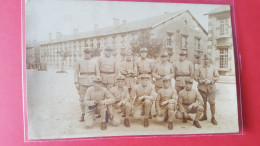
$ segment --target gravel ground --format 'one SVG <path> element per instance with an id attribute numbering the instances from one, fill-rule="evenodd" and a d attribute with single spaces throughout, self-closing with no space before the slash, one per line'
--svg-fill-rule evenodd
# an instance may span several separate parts
<path id="1" fill-rule="evenodd" d="M 93 128 L 85 129 L 83 124 L 78 121 L 81 114 L 78 100 L 79 96 L 73 82 L 73 71 L 68 71 L 68 73 L 61 74 L 57 74 L 55 70 L 43 71 L 27 70 L 27 85 L 28 125 L 29 139 L 42 139 L 65 138 L 93 137 L 104 136 L 118 136 L 141 135 L 160 135 L 193 134 L 220 133 L 230 133 L 238 132 L 237 96 L 236 95 L 236 85 L 231 83 L 217 83 L 216 110 L 216 118 L 219 124 L 215 126 L 210 123 L 210 112 L 208 107 L 208 121 L 204 121 L 200 122 L 203 128 L 199 129 L 193 126 L 191 121 L 185 124 L 180 120 L 176 119 L 174 121 L 174 130 L 167 130 L 167 123 L 157 123 L 153 119 L 149 121 L 150 125 L 148 128 L 143 128 L 143 120 L 130 120 L 131 127 L 129 128 L 124 127 L 123 123 L 117 127 L 113 127 L 111 123 L 108 123 L 108 129 L 104 131 L 100 130 L 100 119 L 97 120 Z M 191 118 L 196 115 L 191 114 Z M 195 83 L 194 88 L 197 86 Z"/>

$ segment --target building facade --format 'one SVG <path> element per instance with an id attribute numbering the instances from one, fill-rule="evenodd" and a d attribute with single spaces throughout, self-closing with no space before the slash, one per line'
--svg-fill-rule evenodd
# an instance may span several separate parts
<path id="1" fill-rule="evenodd" d="M 49 40 L 44 42 L 40 42 L 32 44 L 27 44 L 26 50 L 28 55 L 33 53 L 34 55 L 29 56 L 38 57 L 40 63 L 46 64 L 48 68 L 60 68 L 63 64 L 65 68 L 74 68 L 76 62 L 83 57 L 83 50 L 85 46 L 100 50 L 102 52 L 107 46 L 114 47 L 116 56 L 118 57 L 127 49 L 132 47 L 131 42 L 138 39 L 138 36 L 143 32 L 149 32 L 154 38 L 158 38 L 162 43 L 161 51 L 168 51 L 171 55 L 171 60 L 174 61 L 178 59 L 180 50 L 183 49 L 188 49 L 188 59 L 191 60 L 194 64 L 198 63 L 196 56 L 198 52 L 205 52 L 207 48 L 208 35 L 206 31 L 188 10 L 184 11 L 172 12 L 166 12 L 162 15 L 133 22 L 128 22 L 124 20 L 120 23 L 119 19 L 114 19 L 114 23 L 113 26 L 99 29 L 97 24 L 93 25 L 95 30 L 83 33 L 80 33 L 75 29 L 73 35 L 66 36 L 59 32 L 56 33 L 56 38 L 53 40 L 51 34 L 49 34 Z M 37 49 L 40 51 L 31 51 Z"/>
<path id="2" fill-rule="evenodd" d="M 235 75 L 234 51 L 233 45 L 232 30 L 230 11 L 230 7 L 228 6 L 221 6 L 217 8 L 206 14 L 206 16 L 207 14 L 209 19 L 208 26 L 208 45 L 209 51 L 211 54 L 215 63 L 215 64 L 218 68 L 220 74 L 225 75 Z"/>

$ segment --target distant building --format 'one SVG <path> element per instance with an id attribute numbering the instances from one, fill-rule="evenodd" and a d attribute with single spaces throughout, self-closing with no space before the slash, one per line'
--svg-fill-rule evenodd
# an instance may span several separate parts
<path id="1" fill-rule="evenodd" d="M 182 49 L 188 49 L 188 59 L 194 63 L 198 63 L 196 56 L 197 52 L 205 52 L 207 49 L 208 33 L 200 24 L 190 12 L 189 10 L 184 11 L 172 12 L 173 13 L 166 12 L 162 15 L 146 19 L 130 22 L 123 20 L 121 24 L 119 19 L 114 18 L 114 22 L 113 26 L 99 29 L 97 24 L 94 25 L 94 30 L 80 34 L 76 28 L 73 34 L 66 36 L 59 32 L 56 33 L 56 38 L 52 40 L 52 34 L 49 34 L 49 40 L 32 44 L 27 44 L 26 49 L 29 52 L 36 47 L 36 48 L 40 48 L 34 56 L 40 56 L 40 62 L 47 64 L 48 68 L 59 68 L 63 62 L 66 68 L 73 68 L 77 60 L 82 58 L 83 49 L 86 45 L 96 49 L 104 50 L 105 47 L 110 46 L 115 48 L 117 56 L 126 50 L 126 48 L 131 48 L 131 42 L 138 39 L 138 34 L 144 31 L 151 33 L 154 37 L 159 38 L 163 43 L 162 51 L 170 52 L 172 61 L 177 60 L 179 56 L 178 53 Z M 64 54 L 66 54 L 65 61 L 62 60 L 64 59 Z"/>
<path id="2" fill-rule="evenodd" d="M 217 66 L 220 73 L 220 74 L 225 75 L 235 75 L 234 53 L 233 45 L 232 30 L 230 11 L 230 7 L 228 6 L 221 6 L 204 15 L 208 15 L 209 19 L 208 26 L 208 46 L 210 53 L 211 53 L 216 66 Z"/>

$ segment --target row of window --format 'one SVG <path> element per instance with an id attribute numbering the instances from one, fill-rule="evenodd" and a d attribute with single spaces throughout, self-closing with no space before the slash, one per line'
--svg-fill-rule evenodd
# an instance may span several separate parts
<path id="1" fill-rule="evenodd" d="M 182 35 L 181 41 L 182 47 L 182 49 L 187 49 L 188 43 L 188 36 L 186 35 Z M 166 41 L 166 47 L 172 47 L 173 45 L 173 40 L 172 38 L 173 34 L 167 34 Z M 200 47 L 200 40 L 202 40 L 198 37 L 194 37 L 194 43 L 195 49 L 200 49 L 201 45 Z"/>

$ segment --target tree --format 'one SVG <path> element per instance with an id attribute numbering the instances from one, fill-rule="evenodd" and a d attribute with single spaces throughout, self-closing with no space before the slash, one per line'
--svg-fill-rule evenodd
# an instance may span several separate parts
<path id="1" fill-rule="evenodd" d="M 159 56 L 160 50 L 161 49 L 163 44 L 161 39 L 160 38 L 153 35 L 150 32 L 146 31 L 141 31 L 143 32 L 139 33 L 137 39 L 133 39 L 131 43 L 130 44 L 133 50 L 131 51 L 136 55 L 140 53 L 140 49 L 144 47 L 148 49 L 148 57 L 151 58 L 157 58 Z"/>

